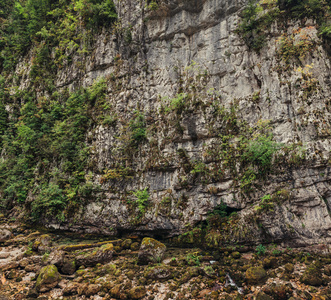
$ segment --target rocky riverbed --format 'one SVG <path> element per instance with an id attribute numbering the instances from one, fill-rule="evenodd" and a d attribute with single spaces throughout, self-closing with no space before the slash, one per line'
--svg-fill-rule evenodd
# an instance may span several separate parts
<path id="1" fill-rule="evenodd" d="M 266 299 L 331 299 L 331 257 L 327 246 L 321 245 L 304 249 L 282 248 L 276 245 L 267 245 L 250 248 L 242 246 L 223 247 L 217 250 L 194 248 L 177 248 L 173 245 L 161 242 L 151 238 L 134 236 L 128 236 L 118 239 L 111 239 L 103 237 L 67 236 L 29 228 L 12 220 L 3 219 L 0 231 L 0 299 L 156 299 Z"/>

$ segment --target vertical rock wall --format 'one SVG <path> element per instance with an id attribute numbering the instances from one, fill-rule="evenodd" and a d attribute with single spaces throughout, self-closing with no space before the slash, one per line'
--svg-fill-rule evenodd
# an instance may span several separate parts
<path id="1" fill-rule="evenodd" d="M 205 220 L 209 212 L 222 201 L 229 207 L 238 210 L 238 219 L 233 227 L 229 229 L 227 239 L 233 242 L 284 241 L 300 244 L 329 242 L 331 223 L 329 211 L 331 207 L 329 154 L 330 150 L 330 58 L 322 45 L 314 20 L 288 20 L 286 25 L 274 22 L 268 34 L 266 44 L 259 53 L 249 49 L 236 30 L 241 19 L 240 13 L 246 5 L 245 1 L 215 0 L 175 0 L 159 2 L 156 10 L 151 10 L 146 2 L 124 1 L 115 2 L 120 22 L 110 29 L 105 29 L 98 38 L 94 51 L 86 61 L 85 71 L 79 70 L 73 64 L 58 73 L 56 85 L 60 89 L 82 85 L 87 86 L 100 77 L 107 78 L 109 103 L 114 121 L 111 125 L 104 124 L 91 128 L 87 137 L 92 153 L 89 169 L 96 184 L 101 183 L 101 192 L 70 219 L 62 223 L 45 221 L 49 227 L 109 234 L 133 231 L 171 237 Z M 245 166 L 239 146 L 243 137 L 253 141 L 258 135 L 273 134 L 273 139 L 289 150 L 279 150 L 279 163 L 273 159 L 273 171 L 255 180 L 249 193 L 243 189 Z M 295 44 L 306 38 L 311 42 L 311 50 L 287 68 L 280 53 L 280 38 L 285 35 L 293 37 Z M 125 146 L 130 127 L 138 112 L 143 116 L 147 131 L 147 139 L 132 149 Z M 141 211 L 135 204 L 136 198 L 132 193 L 147 188 L 149 195 L 148 205 Z M 118 170 L 119 165 L 131 169 L 129 176 L 105 176 L 107 170 Z M 267 195 L 273 199 L 266 208 L 261 199 Z M 225 158 L 232 148 L 237 150 L 232 158 Z M 21 88 L 28 84 L 22 80 Z"/>

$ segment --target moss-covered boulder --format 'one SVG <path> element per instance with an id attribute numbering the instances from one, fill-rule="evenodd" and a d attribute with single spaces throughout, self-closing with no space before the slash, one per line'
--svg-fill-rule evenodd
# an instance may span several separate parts
<path id="1" fill-rule="evenodd" d="M 132 245 L 132 240 L 130 239 L 125 239 L 121 244 L 122 249 L 130 249 L 131 243 Z"/>
<path id="2" fill-rule="evenodd" d="M 117 299 L 128 299 L 128 296 L 123 284 L 118 284 L 114 286 L 110 291 L 111 296 Z"/>
<path id="3" fill-rule="evenodd" d="M 308 266 L 303 275 L 300 277 L 300 281 L 305 284 L 315 286 L 321 286 L 323 283 L 322 273 L 320 269 L 315 266 L 316 265 L 310 264 L 312 265 Z"/>
<path id="4" fill-rule="evenodd" d="M 267 269 L 272 268 L 278 267 L 277 266 L 278 262 L 276 257 L 268 257 L 263 260 L 263 267 Z"/>
<path id="5" fill-rule="evenodd" d="M 87 288 L 84 290 L 83 294 L 87 296 L 92 296 L 97 295 L 100 290 L 100 286 L 96 284 L 88 284 Z"/>
<path id="6" fill-rule="evenodd" d="M 145 287 L 141 286 L 140 286 L 132 288 L 129 292 L 129 295 L 130 299 L 140 299 L 142 298 L 146 295 L 146 291 Z"/>
<path id="7" fill-rule="evenodd" d="M 200 268 L 198 267 L 189 267 L 185 274 L 179 279 L 179 283 L 182 284 L 183 284 L 189 281 L 191 278 L 196 277 L 200 275 Z"/>
<path id="8" fill-rule="evenodd" d="M 139 249 L 139 243 L 137 242 L 133 242 L 130 247 L 131 250 L 134 251 L 138 251 Z"/>
<path id="9" fill-rule="evenodd" d="M 144 273 L 144 277 L 147 279 L 160 280 L 158 281 L 166 280 L 172 277 L 173 272 L 173 268 L 169 266 L 162 265 L 160 266 L 152 267 L 148 267 L 146 271 Z"/>
<path id="10" fill-rule="evenodd" d="M 256 297 L 256 300 L 272 300 L 274 299 L 263 292 L 259 292 Z"/>
<path id="11" fill-rule="evenodd" d="M 58 268 L 60 269 L 62 266 L 65 259 L 65 252 L 61 250 L 54 250 L 56 251 L 52 251 L 47 258 L 45 264 L 49 265 L 53 264 L 54 265 Z"/>
<path id="12" fill-rule="evenodd" d="M 288 299 L 292 296 L 293 292 L 293 288 L 291 284 L 277 284 L 273 282 L 273 283 L 263 287 L 263 292 L 271 297 L 273 298 L 271 299 L 279 300 Z"/>
<path id="13" fill-rule="evenodd" d="M 285 264 L 284 268 L 286 273 L 288 274 L 292 274 L 294 270 L 294 265 L 290 263 L 286 263 L 288 264 Z"/>
<path id="14" fill-rule="evenodd" d="M 237 250 L 236 252 L 232 252 L 231 256 L 233 257 L 231 258 L 238 259 L 242 256 L 241 255 Z"/>
<path id="15" fill-rule="evenodd" d="M 93 250 L 92 250 L 85 252 L 78 252 L 76 258 L 76 265 L 77 267 L 82 266 L 93 266 L 99 263 L 105 264 L 106 263 L 110 262 L 111 258 L 112 260 L 114 250 L 113 249 L 113 245 L 111 244 L 106 244 L 102 246 Z"/>
<path id="16" fill-rule="evenodd" d="M 138 255 L 138 263 L 141 264 L 147 264 L 151 262 L 154 263 L 160 262 L 163 260 L 164 254 L 166 250 L 166 246 L 162 243 L 154 239 L 150 238 L 144 238 L 141 244 Z"/>
<path id="17" fill-rule="evenodd" d="M 56 266 L 54 265 L 50 265 L 43 267 L 40 271 L 40 272 L 36 282 L 36 286 L 35 287 L 38 292 L 45 292 L 50 290 L 54 288 L 58 283 L 61 279 L 61 277 Z"/>
<path id="18" fill-rule="evenodd" d="M 32 249 L 35 251 L 42 252 L 40 253 L 45 253 L 46 251 L 50 251 L 52 244 L 52 239 L 50 235 L 46 234 L 40 236 L 33 242 L 32 247 Z"/>
<path id="19" fill-rule="evenodd" d="M 63 296 L 69 296 L 74 295 L 78 293 L 78 290 L 81 284 L 76 282 L 69 282 L 65 288 L 63 290 Z"/>
<path id="20" fill-rule="evenodd" d="M 325 266 L 323 271 L 325 275 L 330 276 L 331 276 L 331 265 L 327 265 Z"/>
<path id="21" fill-rule="evenodd" d="M 246 279 L 247 283 L 255 285 L 256 284 L 263 284 L 267 279 L 267 274 L 263 267 L 261 266 L 257 266 L 259 267 L 252 267 L 246 270 Z"/>
<path id="22" fill-rule="evenodd" d="M 62 264 L 61 270 L 60 270 L 63 274 L 70 275 L 74 274 L 76 270 L 76 264 L 74 259 L 71 259 L 65 258 Z"/>

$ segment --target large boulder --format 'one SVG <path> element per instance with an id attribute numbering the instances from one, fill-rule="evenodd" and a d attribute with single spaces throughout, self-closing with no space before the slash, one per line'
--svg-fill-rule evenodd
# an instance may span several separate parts
<path id="1" fill-rule="evenodd" d="M 256 300 L 273 300 L 273 298 L 263 292 L 260 291 L 257 295 L 256 298 Z"/>
<path id="2" fill-rule="evenodd" d="M 144 277 L 148 279 L 157 280 L 166 280 L 172 277 L 173 272 L 173 268 L 169 266 L 161 265 L 162 266 L 151 267 L 146 270 L 144 274 Z"/>
<path id="3" fill-rule="evenodd" d="M 130 249 L 131 243 L 132 245 L 132 240 L 130 239 L 125 239 L 121 244 L 122 249 Z"/>
<path id="4" fill-rule="evenodd" d="M 263 267 L 261 266 L 257 266 L 259 267 L 252 267 L 246 270 L 246 279 L 247 283 L 255 285 L 256 284 L 263 284 L 267 279 L 267 274 Z"/>
<path id="5" fill-rule="evenodd" d="M 36 239 L 32 245 L 32 249 L 39 252 L 44 253 L 48 251 L 50 252 L 52 244 L 52 239 L 50 235 L 46 234 L 42 235 L 37 238 Z"/>
<path id="6" fill-rule="evenodd" d="M 74 295 L 78 293 L 78 289 L 80 288 L 81 284 L 82 283 L 73 282 L 69 282 L 65 288 L 63 290 L 63 295 L 65 296 L 69 296 Z"/>
<path id="7" fill-rule="evenodd" d="M 70 275 L 74 274 L 76 270 L 76 264 L 74 259 L 71 259 L 65 258 L 63 262 L 60 270 L 63 274 Z"/>
<path id="8" fill-rule="evenodd" d="M 102 246 L 91 251 L 80 254 L 76 257 L 76 267 L 83 266 L 81 265 L 88 266 L 93 266 L 97 264 L 98 263 L 104 264 L 110 262 L 111 258 L 112 260 L 114 250 L 113 249 L 113 244 L 106 244 Z"/>
<path id="9" fill-rule="evenodd" d="M 58 284 L 61 279 L 61 277 L 56 266 L 54 265 L 50 265 L 43 267 L 40 271 L 40 272 L 36 282 L 36 286 L 35 287 L 38 292 L 44 292 L 48 291 L 52 289 Z"/>
<path id="10" fill-rule="evenodd" d="M 162 243 L 154 239 L 150 238 L 144 238 L 141 244 L 141 246 L 138 255 L 138 263 L 141 264 L 147 264 L 151 262 L 154 263 L 161 262 L 164 256 L 164 254 L 166 250 L 166 246 Z"/>
<path id="11" fill-rule="evenodd" d="M 323 284 L 323 279 L 321 270 L 314 265 L 313 264 L 309 266 L 308 266 L 303 275 L 301 276 L 300 281 L 305 284 L 313 286 L 319 286 Z"/>
<path id="12" fill-rule="evenodd" d="M 13 237 L 13 236 L 12 232 L 6 229 L 0 229 L 0 243 L 3 243 L 7 241 L 8 240 Z"/>
<path id="13" fill-rule="evenodd" d="M 146 291 L 145 287 L 141 286 L 137 286 L 137 287 L 132 288 L 129 292 L 130 299 L 140 299 L 142 298 L 146 295 Z"/>
<path id="14" fill-rule="evenodd" d="M 61 268 L 65 259 L 65 252 L 61 250 L 55 250 L 50 253 L 45 263 L 46 264 L 48 265 L 51 264 L 55 265 L 57 268 Z"/>

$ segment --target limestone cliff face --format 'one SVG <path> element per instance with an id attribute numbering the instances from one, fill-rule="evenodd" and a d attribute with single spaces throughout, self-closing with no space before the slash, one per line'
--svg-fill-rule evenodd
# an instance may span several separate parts
<path id="1" fill-rule="evenodd" d="M 331 241 L 330 142 L 330 104 L 331 96 L 330 73 L 330 59 L 317 32 L 315 20 L 306 19 L 302 22 L 287 19 L 286 26 L 275 21 L 268 32 L 266 43 L 258 53 L 250 50 L 236 30 L 241 21 L 241 15 L 246 3 L 239 0 L 162 0 L 154 11 L 143 1 L 115 1 L 120 22 L 116 31 L 106 29 L 98 38 L 92 55 L 88 57 L 84 71 L 72 64 L 58 73 L 56 85 L 59 89 L 66 87 L 87 86 L 100 77 L 107 77 L 109 102 L 114 123 L 100 125 L 90 129 L 86 138 L 92 150 L 89 168 L 93 174 L 93 181 L 101 186 L 101 192 L 70 219 L 63 222 L 45 220 L 45 225 L 56 228 L 104 233 L 138 232 L 166 236 L 174 236 L 205 220 L 209 212 L 222 201 L 238 213 L 235 225 L 226 232 L 227 242 L 243 242 L 279 241 L 300 245 Z M 247 153 L 241 141 L 246 138 L 246 147 L 252 146 L 259 136 L 266 138 L 272 134 L 277 145 L 270 168 L 265 172 L 260 170 L 259 160 L 243 159 Z M 308 40 L 310 49 L 295 61 L 284 61 L 281 38 L 292 38 L 292 45 Z M 133 120 L 139 117 L 137 111 L 143 116 L 147 134 L 133 149 L 126 147 L 128 131 Z M 148 189 L 149 199 L 141 209 L 134 204 L 137 198 L 132 192 Z M 129 170 L 127 175 L 107 176 L 107 170 L 118 171 L 119 164 Z M 220 227 L 218 239 L 221 243 L 223 233 Z M 22 80 L 21 88 L 28 84 Z"/>

